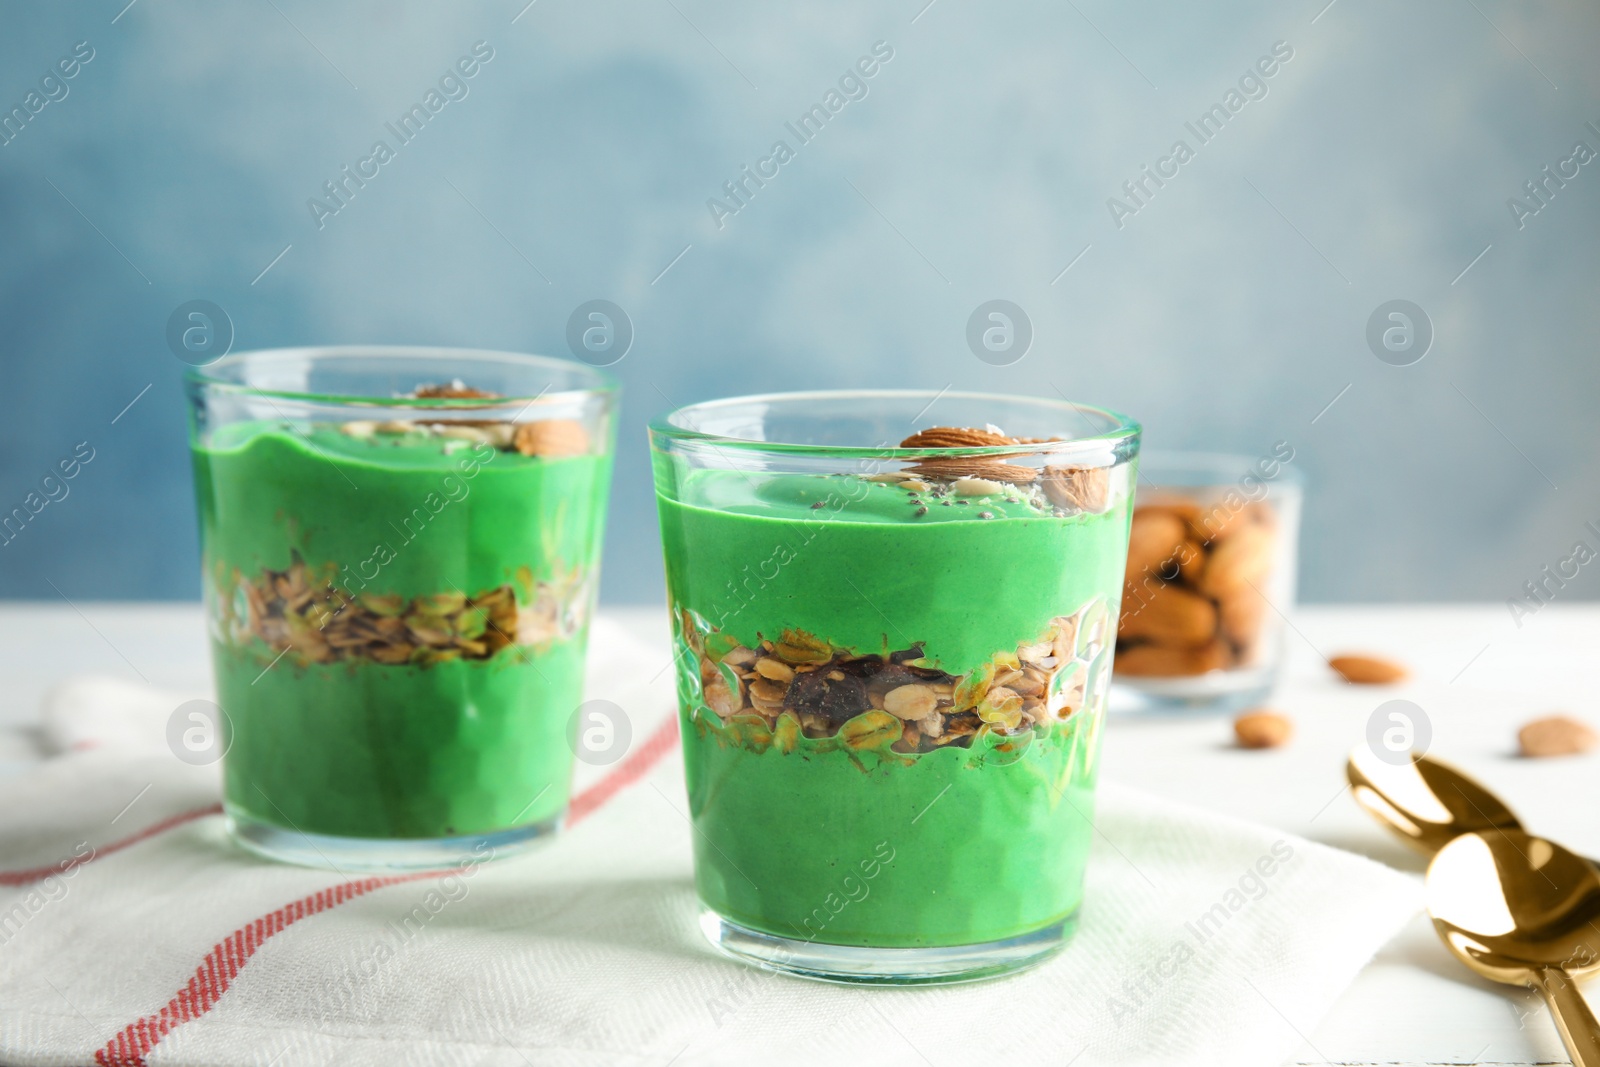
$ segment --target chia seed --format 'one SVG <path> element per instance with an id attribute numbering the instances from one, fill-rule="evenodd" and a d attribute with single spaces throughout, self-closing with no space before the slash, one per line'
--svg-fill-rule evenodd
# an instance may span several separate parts
<path id="1" fill-rule="evenodd" d="M 929 509 L 925 506 L 920 506 L 914 514 L 919 517 L 926 514 Z"/>
<path id="2" fill-rule="evenodd" d="M 812 504 L 811 507 L 812 510 L 820 509 L 825 506 L 825 501 L 817 501 Z"/>
<path id="3" fill-rule="evenodd" d="M 994 516 L 992 512 L 986 510 L 978 513 L 980 519 L 992 519 Z"/>

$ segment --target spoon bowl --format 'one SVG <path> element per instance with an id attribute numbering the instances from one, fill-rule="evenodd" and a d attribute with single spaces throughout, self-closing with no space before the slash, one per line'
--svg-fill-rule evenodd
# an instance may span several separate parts
<path id="1" fill-rule="evenodd" d="M 1473 971 L 1496 982 L 1535 987 L 1546 997 L 1576 1067 L 1600 1067 L 1600 1025 L 1573 983 L 1575 977 L 1600 969 L 1600 876 L 1588 861 L 1553 842 L 1516 830 L 1489 830 L 1461 835 L 1443 846 L 1430 864 L 1427 879 L 1427 906 L 1437 931 L 1452 954 Z"/>
<path id="2" fill-rule="evenodd" d="M 1518 819 L 1494 794 L 1463 773 L 1426 755 L 1413 755 L 1406 763 L 1394 764 L 1379 758 L 1369 747 L 1359 745 L 1351 752 L 1345 769 L 1355 800 L 1373 816 L 1409 844 L 1425 854 L 1435 853 L 1460 834 L 1483 831 L 1523 829 Z"/>

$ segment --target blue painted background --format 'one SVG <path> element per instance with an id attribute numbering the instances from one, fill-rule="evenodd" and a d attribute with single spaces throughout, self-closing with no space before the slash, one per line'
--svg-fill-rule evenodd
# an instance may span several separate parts
<path id="1" fill-rule="evenodd" d="M 565 352 L 566 317 L 580 302 L 606 297 L 628 310 L 638 338 L 618 370 L 627 391 L 603 592 L 613 602 L 655 598 L 661 585 L 643 423 L 667 406 L 728 393 L 838 385 L 911 385 L 1063 393 L 1135 413 L 1153 445 L 1263 452 L 1283 439 L 1310 483 L 1301 595 L 1308 600 L 1507 599 L 1599 524 L 1600 161 L 1558 185 L 1540 172 L 1600 144 L 1600 10 L 1582 0 L 1187 4 L 816 0 L 782 7 L 714 0 L 553 0 L 428 4 L 115 0 L 77 5 L 7 5 L 0 14 L 0 112 L 23 108 L 0 146 L 0 508 L 10 511 L 83 442 L 94 457 L 0 554 L 0 596 L 41 598 L 195 597 L 196 549 L 178 374 L 163 331 L 175 306 L 202 297 L 228 310 L 240 349 L 306 343 L 408 342 Z M 336 214 L 317 218 L 307 202 L 358 160 L 476 44 L 492 56 Z M 988 367 L 966 348 L 967 316 L 993 297 L 1019 303 L 1035 328 L 1031 351 L 1012 367 Z M 1420 304 L 1437 333 L 1426 359 L 1402 368 L 1379 362 L 1364 339 L 1372 310 L 1396 297 Z M 785 128 L 819 103 L 878 41 L 893 53 L 807 144 Z M 1291 53 L 1205 144 L 1187 129 L 1279 43 Z M 783 138 L 794 154 L 734 212 L 722 189 Z M 1122 191 L 1182 138 L 1194 155 L 1136 201 Z M 71 79 L 45 80 L 81 41 L 94 55 Z M 1560 590 L 1561 597 L 1595 596 L 1597 563 Z M 1543 204 L 1523 184 L 1545 178 Z"/>

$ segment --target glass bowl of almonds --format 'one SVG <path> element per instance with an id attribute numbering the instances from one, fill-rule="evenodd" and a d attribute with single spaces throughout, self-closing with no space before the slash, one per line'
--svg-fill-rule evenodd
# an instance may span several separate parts
<path id="1" fill-rule="evenodd" d="M 1292 464 L 1294 448 L 1279 441 L 1258 457 L 1205 453 L 1147 453 L 1142 460 L 1131 529 L 1116 647 L 1114 706 L 1119 708 L 1210 707 L 1239 708 L 1268 697 L 1282 664 L 1285 627 L 1294 599 L 1302 483 Z"/>

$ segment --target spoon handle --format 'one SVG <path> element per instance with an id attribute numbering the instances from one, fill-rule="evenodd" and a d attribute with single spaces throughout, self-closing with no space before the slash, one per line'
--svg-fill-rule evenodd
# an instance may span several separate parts
<path id="1" fill-rule="evenodd" d="M 1600 1024 L 1569 974 L 1558 967 L 1549 967 L 1532 972 L 1533 984 L 1544 996 L 1575 1067 L 1600 1067 Z"/>

